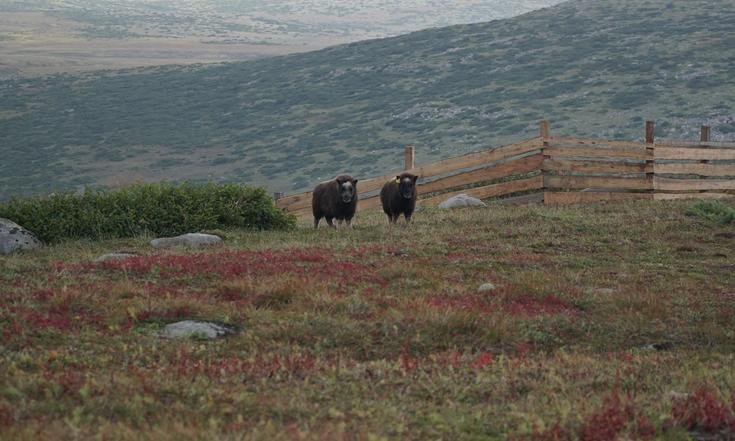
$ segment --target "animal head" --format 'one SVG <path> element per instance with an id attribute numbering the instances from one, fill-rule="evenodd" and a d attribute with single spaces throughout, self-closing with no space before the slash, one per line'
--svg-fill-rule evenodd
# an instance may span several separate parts
<path id="1" fill-rule="evenodd" d="M 355 198 L 357 193 L 356 186 L 358 180 L 349 175 L 341 175 L 334 178 L 337 184 L 339 189 L 340 197 L 343 203 L 351 203 Z"/>
<path id="2" fill-rule="evenodd" d="M 406 199 L 412 199 L 415 194 L 415 189 L 418 176 L 408 173 L 403 173 L 396 176 L 396 182 L 399 186 L 399 191 L 401 196 Z"/>

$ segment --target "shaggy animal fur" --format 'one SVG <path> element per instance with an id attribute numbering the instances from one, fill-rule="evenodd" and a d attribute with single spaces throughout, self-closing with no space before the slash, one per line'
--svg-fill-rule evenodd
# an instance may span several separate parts
<path id="1" fill-rule="evenodd" d="M 331 227 L 337 228 L 333 223 L 333 219 L 336 219 L 340 225 L 344 220 L 349 228 L 352 220 L 356 211 L 358 197 L 356 185 L 358 180 L 349 175 L 339 175 L 335 179 L 320 184 L 315 187 L 312 197 L 312 208 L 314 219 L 314 227 L 317 228 L 322 217 L 326 219 L 327 224 Z"/>
<path id="2" fill-rule="evenodd" d="M 408 173 L 402 173 L 392 180 L 386 183 L 382 188 L 380 195 L 383 210 L 388 217 L 389 223 L 394 224 L 396 223 L 401 214 L 403 214 L 408 224 L 415 209 L 417 194 L 417 188 L 416 184 L 418 176 Z"/>

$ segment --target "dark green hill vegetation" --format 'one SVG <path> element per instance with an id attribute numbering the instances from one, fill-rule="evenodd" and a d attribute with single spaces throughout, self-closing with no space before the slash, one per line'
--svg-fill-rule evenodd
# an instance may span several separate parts
<path id="1" fill-rule="evenodd" d="M 345 169 L 362 178 L 396 168 L 404 143 L 417 145 L 419 163 L 534 135 L 538 119 L 548 117 L 555 132 L 573 135 L 628 139 L 641 138 L 644 117 L 658 120 L 658 137 L 695 138 L 700 123 L 712 125 L 714 139 L 735 139 L 735 32 L 735 4 L 729 0 L 663 0 L 610 2 L 581 0 L 502 21 L 429 30 L 398 37 L 339 46 L 317 52 L 241 63 L 192 67 L 173 66 L 122 71 L 109 71 L 79 76 L 65 75 L 0 83 L 0 153 L 4 159 L 0 165 L 0 196 L 44 192 L 90 184 L 114 186 L 135 179 L 218 179 L 245 182 L 283 191 L 304 189 Z"/>

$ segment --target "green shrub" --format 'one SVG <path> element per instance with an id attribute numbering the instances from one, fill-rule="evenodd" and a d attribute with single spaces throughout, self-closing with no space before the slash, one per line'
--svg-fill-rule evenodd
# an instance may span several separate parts
<path id="1" fill-rule="evenodd" d="M 62 239 L 88 238 L 94 239 L 132 237 L 146 233 L 159 236 L 168 236 L 203 230 L 231 228 L 266 229 L 286 229 L 295 227 L 295 218 L 279 210 L 264 190 L 235 184 L 188 184 L 174 185 L 166 183 L 152 184 L 139 184 L 110 191 L 88 191 L 80 195 L 64 193 L 44 197 L 18 198 L 0 204 L 0 216 L 13 220 L 34 233 L 43 241 L 56 242 Z"/>
<path id="2" fill-rule="evenodd" d="M 735 208 L 719 200 L 703 200 L 695 203 L 686 209 L 686 214 L 699 217 L 711 221 L 721 224 L 727 224 L 735 222 Z"/>

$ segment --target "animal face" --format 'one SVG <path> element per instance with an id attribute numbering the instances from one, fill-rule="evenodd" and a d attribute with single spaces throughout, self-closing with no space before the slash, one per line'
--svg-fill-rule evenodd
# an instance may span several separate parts
<path id="1" fill-rule="evenodd" d="M 356 187 L 357 179 L 352 179 L 338 178 L 337 181 L 339 188 L 340 196 L 343 203 L 351 203 L 355 199 L 356 191 Z"/>
<path id="2" fill-rule="evenodd" d="M 396 179 L 399 185 L 399 191 L 402 197 L 406 199 L 410 199 L 413 198 L 415 191 L 415 187 L 418 176 L 408 174 L 404 174 L 396 177 Z"/>

